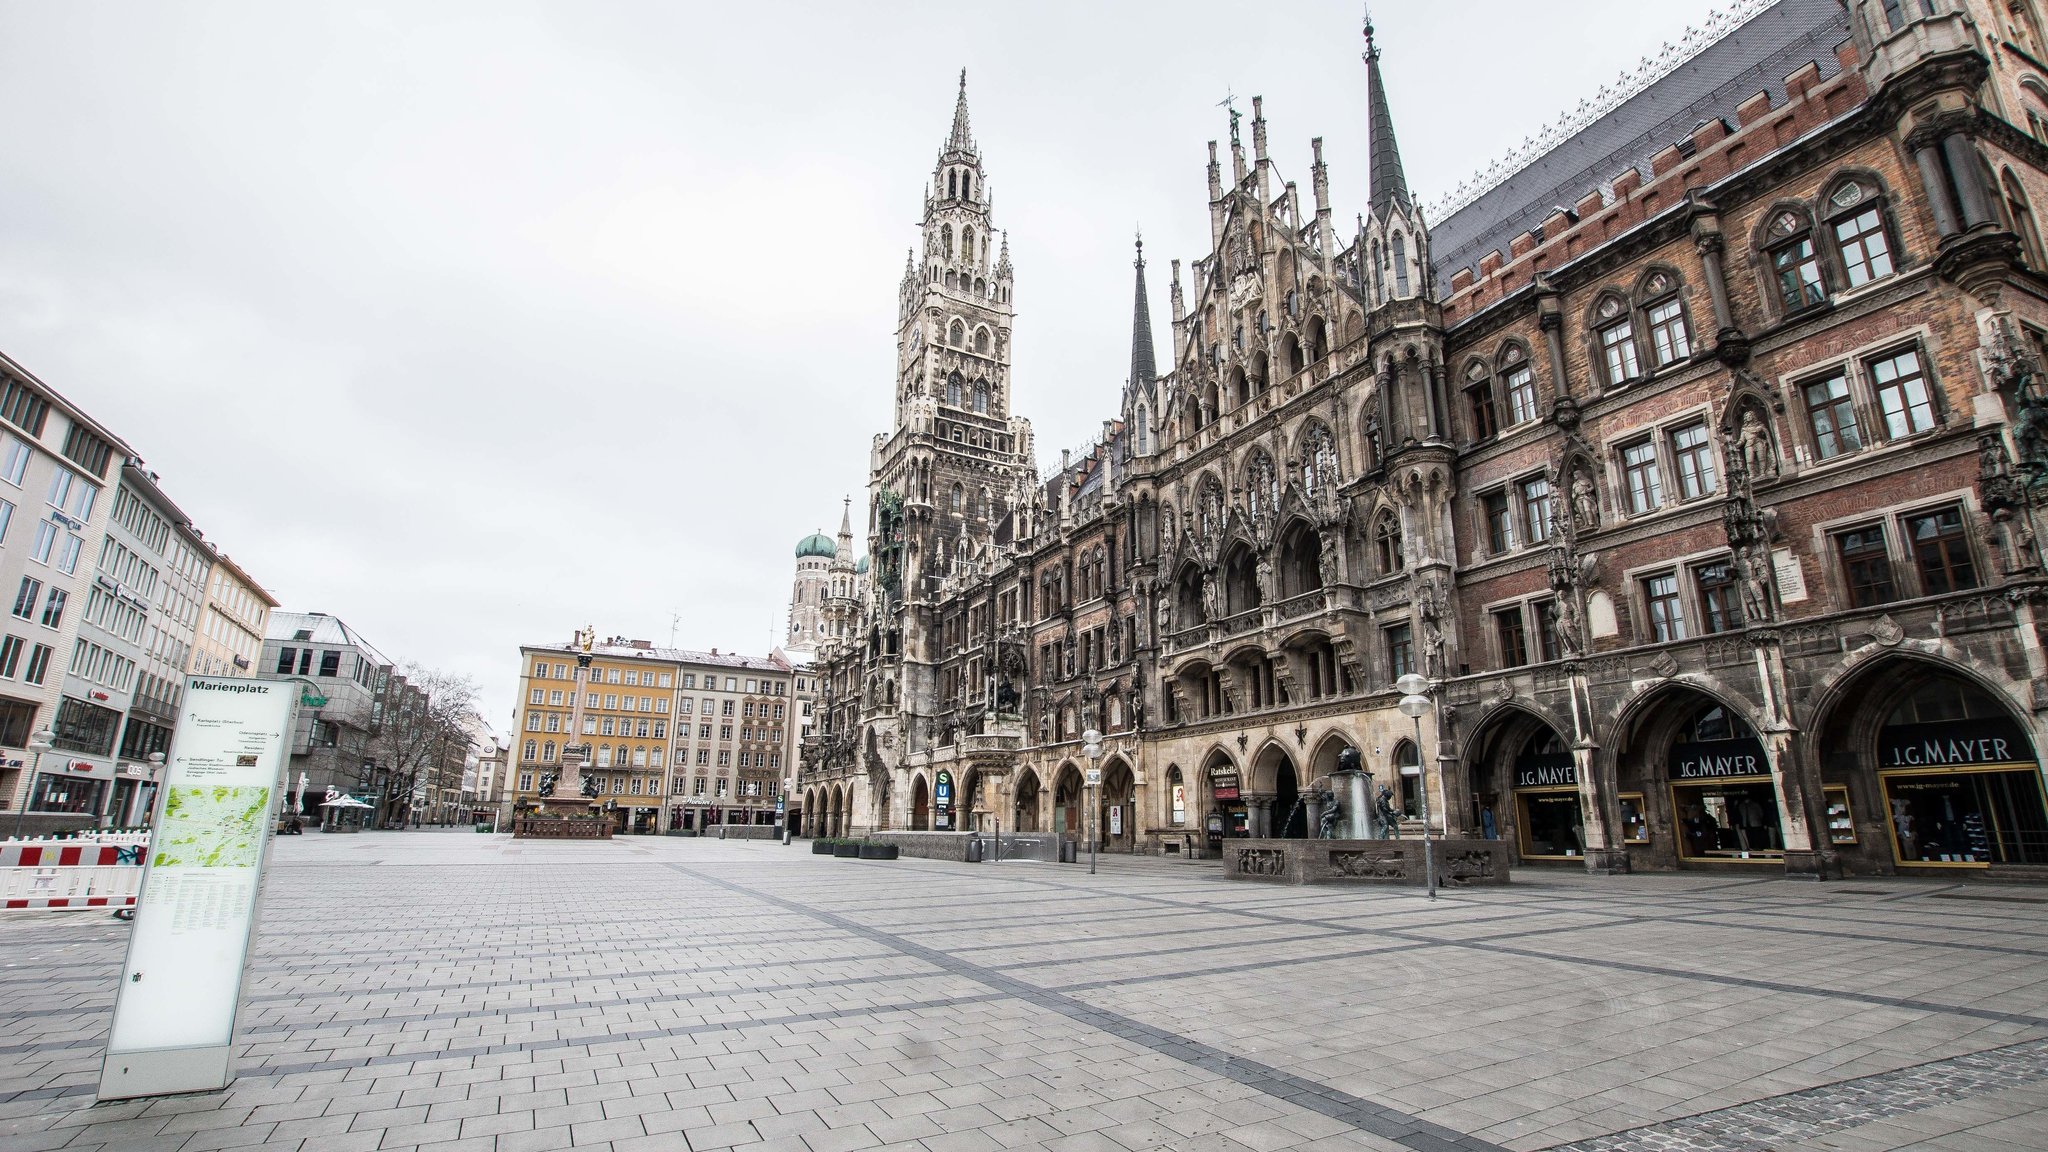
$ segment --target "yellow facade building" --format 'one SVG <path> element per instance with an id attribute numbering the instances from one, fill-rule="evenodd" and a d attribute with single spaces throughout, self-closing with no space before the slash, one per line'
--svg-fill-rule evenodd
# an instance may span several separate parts
<path id="1" fill-rule="evenodd" d="M 522 646 L 519 708 L 508 794 L 515 811 L 539 806 L 544 784 L 556 783 L 555 799 L 567 799 L 564 763 L 571 748 L 582 749 L 580 776 L 592 779 L 590 801 L 612 816 L 620 833 L 696 832 L 725 825 L 772 826 L 778 823 L 781 782 L 791 753 L 792 669 L 777 659 L 656 647 L 649 642 L 614 637 L 585 649 L 570 643 Z"/>

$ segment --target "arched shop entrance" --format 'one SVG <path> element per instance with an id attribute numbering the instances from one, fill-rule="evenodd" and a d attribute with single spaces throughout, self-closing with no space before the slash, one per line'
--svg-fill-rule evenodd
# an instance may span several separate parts
<path id="1" fill-rule="evenodd" d="M 1962 672 L 1919 660 L 1896 658 L 1866 669 L 1832 695 L 1840 702 L 1818 726 L 1815 737 L 1825 800 L 1823 834 L 1851 871 L 1982 869 L 1998 866 L 2048 865 L 2048 822 L 2037 752 L 2016 712 L 1999 694 Z"/>
<path id="2" fill-rule="evenodd" d="M 1263 820 L 1254 817 L 1252 835 L 1298 839 L 1307 837 L 1306 805 L 1302 802 L 1301 783 L 1291 758 L 1278 743 L 1269 743 L 1258 755 L 1252 772 L 1255 791 L 1264 795 L 1266 807 Z"/>
<path id="3" fill-rule="evenodd" d="M 1118 755 L 1106 761 L 1103 768 L 1098 817 L 1101 842 L 1105 851 L 1132 852 L 1137 839 L 1134 774 L 1126 761 Z"/>
<path id="4" fill-rule="evenodd" d="M 1083 808 L 1083 778 L 1079 769 L 1069 762 L 1061 765 L 1055 777 L 1054 796 L 1054 831 L 1059 837 L 1079 839 L 1087 833 L 1082 820 Z"/>
<path id="5" fill-rule="evenodd" d="M 1727 704 L 1698 690 L 1674 686 L 1643 702 L 1624 729 L 1619 750 L 1618 801 L 1632 862 L 1652 869 L 1737 863 L 1783 863 L 1785 845 L 1780 807 L 1768 752 L 1747 720 Z"/>
<path id="6" fill-rule="evenodd" d="M 843 836 L 845 827 L 845 794 L 840 788 L 835 787 L 832 792 L 832 797 L 828 829 L 828 838 L 835 838 Z"/>
<path id="7" fill-rule="evenodd" d="M 1215 748 L 1205 762 L 1203 773 L 1206 785 L 1202 799 L 1205 803 L 1204 832 L 1210 840 L 1228 836 L 1245 836 L 1249 834 L 1247 813 L 1238 766 L 1221 748 Z"/>
<path id="8" fill-rule="evenodd" d="M 1013 825 L 1018 833 L 1031 833 L 1039 831 L 1040 785 L 1036 773 L 1028 768 L 1020 769 L 1014 788 Z"/>
<path id="9" fill-rule="evenodd" d="M 1508 840 L 1522 861 L 1583 863 L 1584 850 L 1584 815 L 1577 764 L 1568 743 L 1549 722 L 1530 712 L 1511 707 L 1494 714 L 1473 742 L 1469 772 L 1471 791 L 1471 825 L 1483 838 Z"/>
<path id="10" fill-rule="evenodd" d="M 981 826 L 976 812 L 985 802 L 981 794 L 982 775 L 978 771 L 970 770 L 964 775 L 962 783 L 955 793 L 951 813 L 951 827 L 957 830 L 978 831 Z"/>
<path id="11" fill-rule="evenodd" d="M 913 831 L 923 831 L 930 830 L 930 792 L 924 777 L 920 774 L 914 778 L 912 785 L 911 800 L 911 808 L 909 816 L 909 829 Z"/>

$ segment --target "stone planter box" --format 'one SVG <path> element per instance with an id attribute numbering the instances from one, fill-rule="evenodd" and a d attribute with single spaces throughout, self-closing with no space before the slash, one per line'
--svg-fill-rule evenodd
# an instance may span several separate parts
<path id="1" fill-rule="evenodd" d="M 812 842 L 812 854 L 832 855 L 834 851 L 834 841 L 819 839 Z"/>
<path id="2" fill-rule="evenodd" d="M 832 854 L 838 858 L 858 859 L 860 855 L 860 844 L 849 842 L 844 842 L 833 845 Z"/>
<path id="3" fill-rule="evenodd" d="M 1296 884 L 1382 884 L 1420 887 L 1426 885 L 1422 839 L 1392 840 L 1323 840 L 1227 839 L 1222 843 L 1226 878 Z M 1452 888 L 1509 884 L 1509 847 L 1505 841 L 1452 839 L 1432 841 L 1439 887 Z"/>
<path id="4" fill-rule="evenodd" d="M 897 846 L 893 844 L 865 844 L 860 846 L 859 853 L 859 858 L 865 860 L 893 860 L 898 858 L 899 851 Z"/>

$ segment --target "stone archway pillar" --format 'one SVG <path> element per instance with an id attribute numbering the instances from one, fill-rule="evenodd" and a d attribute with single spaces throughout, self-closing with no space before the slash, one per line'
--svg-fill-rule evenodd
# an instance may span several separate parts
<path id="1" fill-rule="evenodd" d="M 1822 880 L 1841 877 L 1840 855 L 1816 836 L 1814 829 L 1825 827 L 1825 800 L 1816 765 L 1809 764 L 1796 737 L 1798 730 L 1792 722 L 1781 637 L 1775 628 L 1755 628 L 1750 631 L 1764 706 L 1762 741 L 1769 756 L 1772 780 L 1778 804 L 1784 847 L 1785 874 L 1789 877 Z"/>
<path id="2" fill-rule="evenodd" d="M 1582 665 L 1574 661 L 1569 667 L 1574 735 L 1572 750 L 1579 791 L 1586 871 L 1598 874 L 1624 874 L 1630 872 L 1630 862 L 1622 834 L 1618 787 L 1618 766 L 1613 755 L 1606 755 L 1592 737 L 1591 689 Z"/>

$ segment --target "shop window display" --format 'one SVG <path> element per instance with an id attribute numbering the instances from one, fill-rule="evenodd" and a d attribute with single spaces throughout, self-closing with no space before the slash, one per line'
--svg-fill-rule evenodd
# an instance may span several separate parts
<path id="1" fill-rule="evenodd" d="M 2022 728 L 2002 705 L 1972 686 L 1945 678 L 1921 686 L 1895 708 L 1879 732 L 1879 774 L 1895 862 L 1903 866 L 1987 866 L 1993 864 L 2048 864 L 2048 823 L 2035 753 Z"/>
<path id="2" fill-rule="evenodd" d="M 1623 831 L 1624 842 L 1628 844 L 1648 844 L 1651 838 L 1644 796 L 1640 793 L 1627 793 L 1621 795 L 1618 799 Z"/>
<path id="3" fill-rule="evenodd" d="M 1580 799 L 1576 762 L 1570 750 L 1555 732 L 1545 727 L 1532 734 L 1514 761 L 1515 802 L 1519 828 L 1519 854 L 1526 859 L 1574 859 L 1584 855 L 1583 813 Z"/>
<path id="4" fill-rule="evenodd" d="M 1680 857 L 1699 860 L 1782 861 L 1784 847 L 1780 814 L 1766 750 L 1748 724 L 1718 705 L 1707 705 L 1694 715 L 1670 750 L 1669 771 Z"/>

